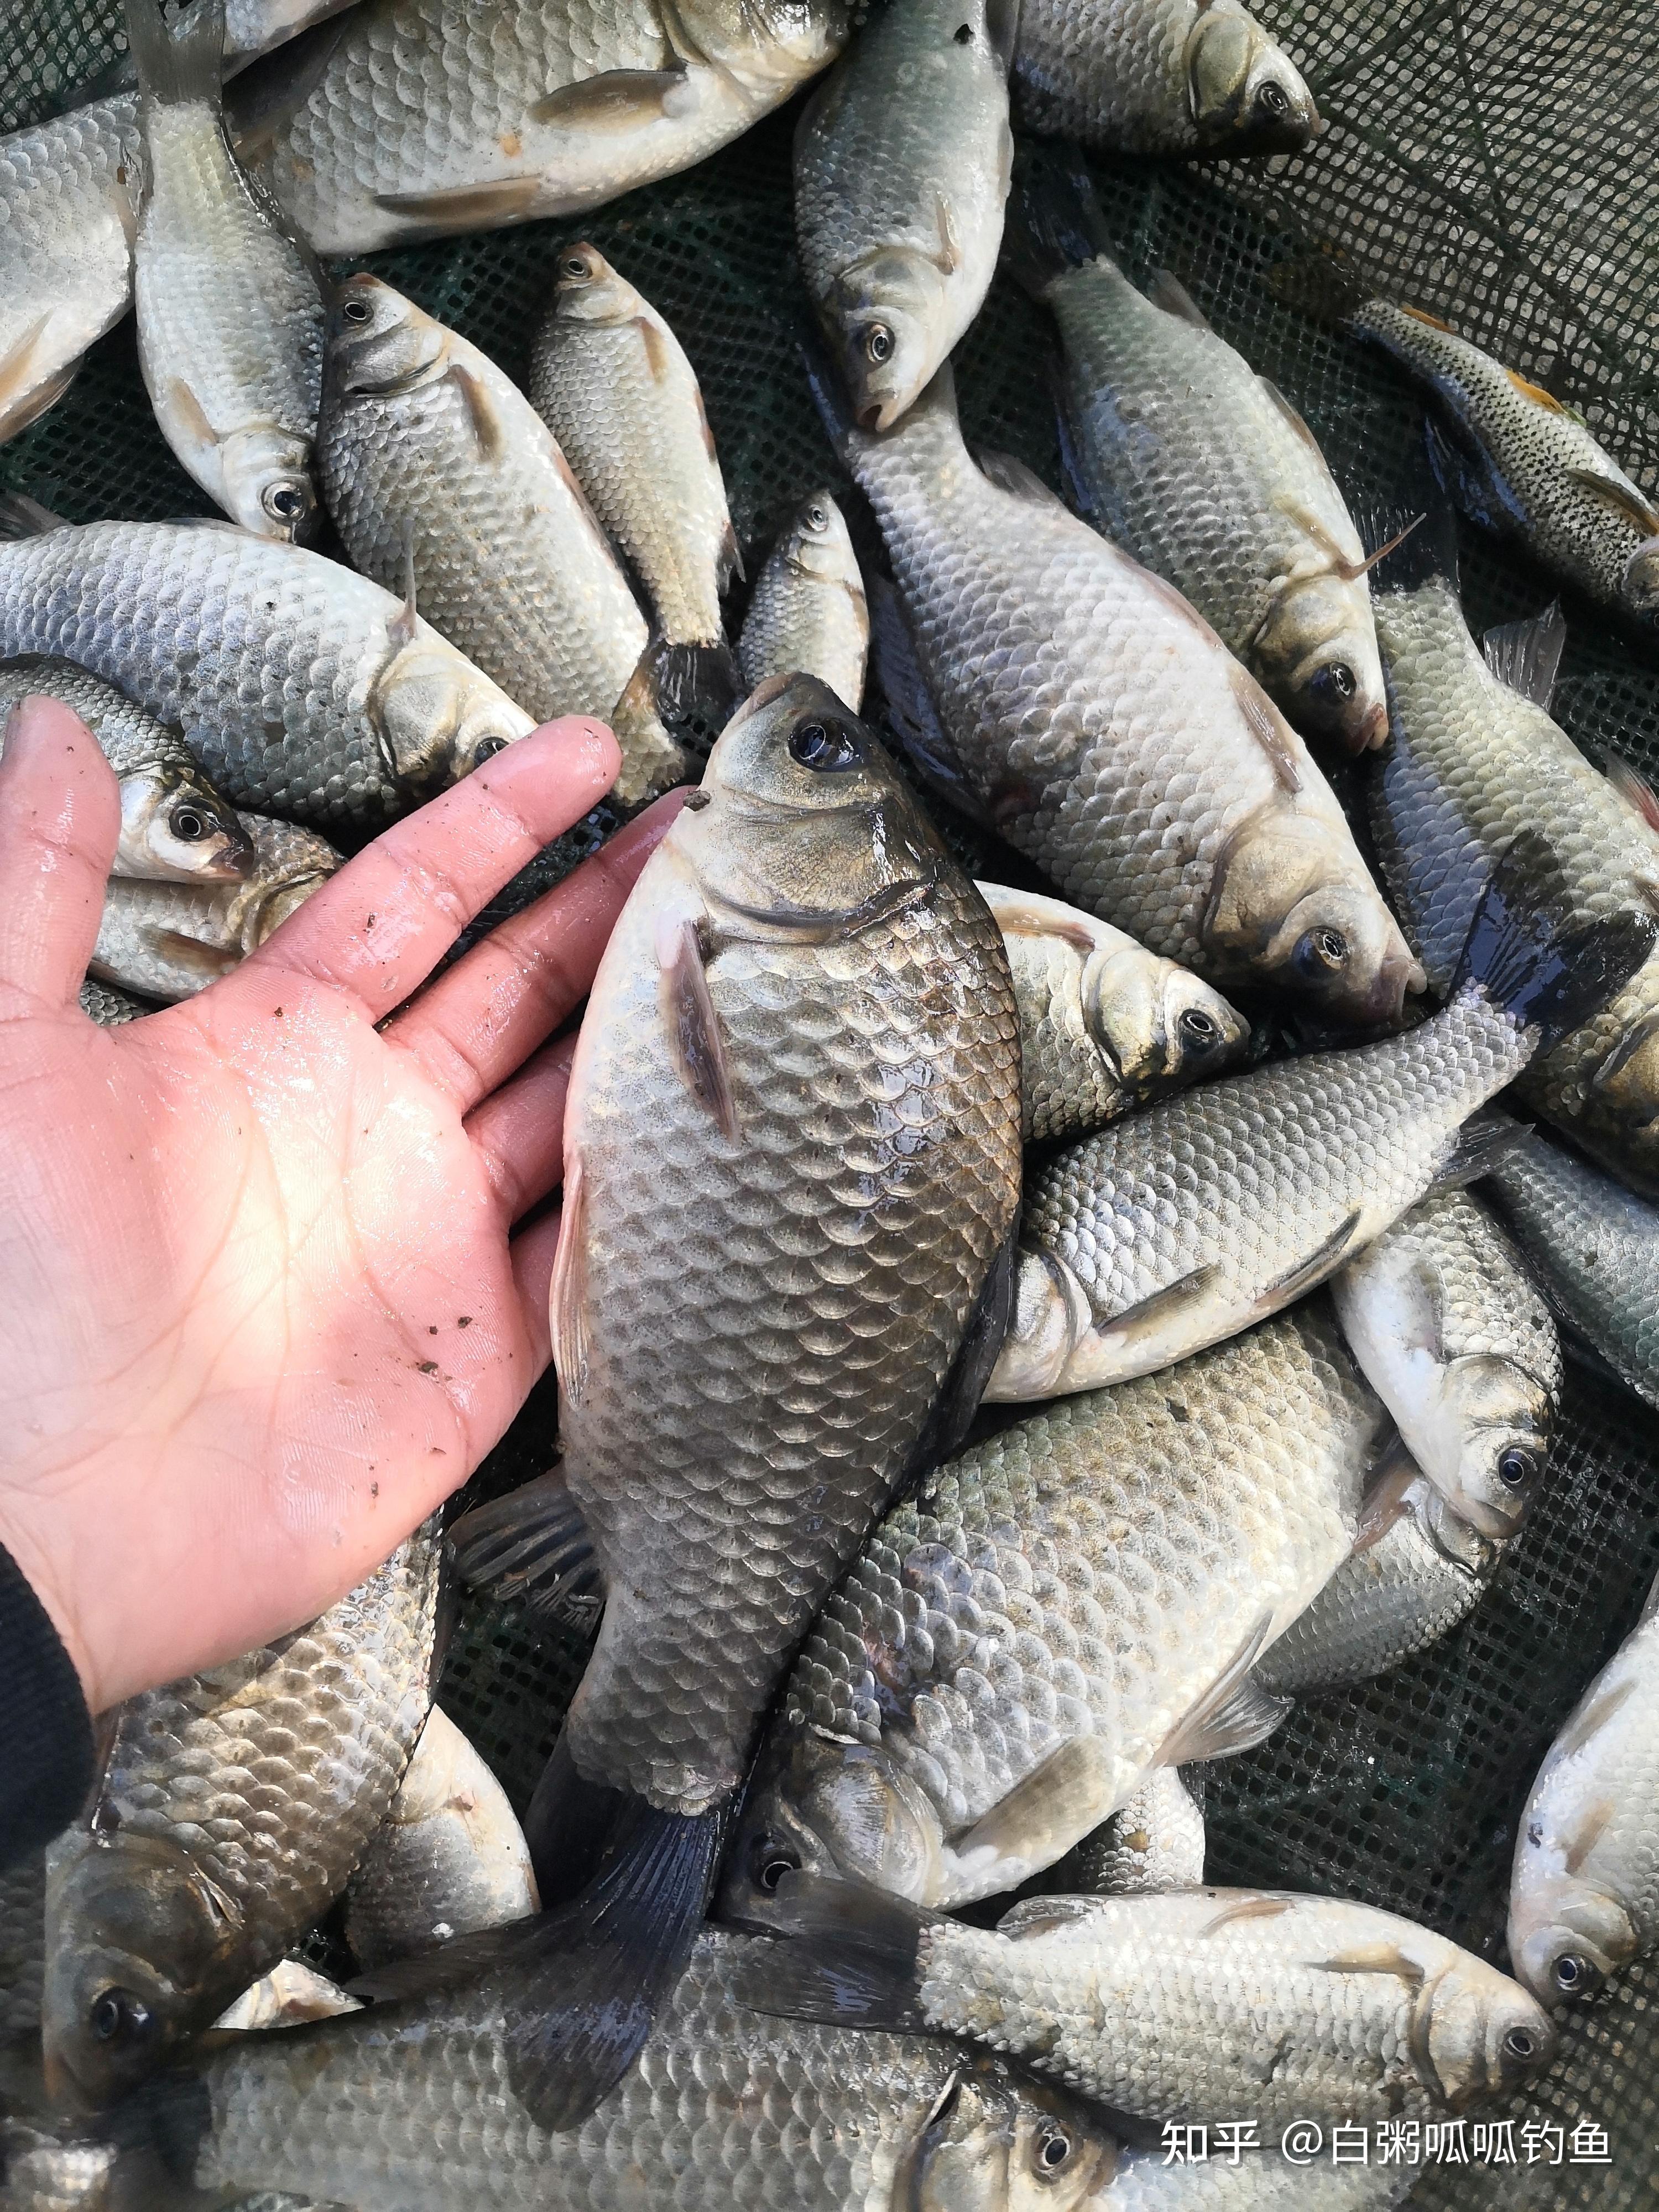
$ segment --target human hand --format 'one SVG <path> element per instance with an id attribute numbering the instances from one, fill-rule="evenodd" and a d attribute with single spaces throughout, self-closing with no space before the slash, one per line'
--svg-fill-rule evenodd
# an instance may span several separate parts
<path id="1" fill-rule="evenodd" d="M 91 1711 L 253 1647 L 313 1617 L 358 1581 L 470 1474 L 506 1428 L 549 1358 L 546 1307 L 557 1216 L 508 1232 L 557 1185 L 571 1040 L 544 1042 L 581 1000 L 628 890 L 680 803 L 672 793 L 550 893 L 477 945 L 379 1033 L 374 1025 L 422 984 L 465 925 L 534 853 L 598 802 L 617 770 L 615 739 L 594 721 L 560 721 L 507 748 L 349 861 L 234 972 L 185 1003 L 112 1030 L 94 1026 L 76 1004 L 119 825 L 116 781 L 97 746 L 64 707 L 36 698 L 18 708 L 0 769 L 0 1538 L 36 1589 L 76 1667 Z"/>

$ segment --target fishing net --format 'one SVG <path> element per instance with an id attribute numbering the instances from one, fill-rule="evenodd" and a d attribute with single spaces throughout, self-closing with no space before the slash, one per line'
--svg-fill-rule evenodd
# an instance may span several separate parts
<path id="1" fill-rule="evenodd" d="M 1262 0 L 1256 10 L 1304 67 L 1330 128 L 1308 155 L 1267 163 L 1097 168 L 1109 228 L 1133 275 L 1173 270 L 1217 325 L 1305 414 L 1350 495 L 1395 490 L 1419 447 L 1418 399 L 1389 365 L 1281 303 L 1267 282 L 1279 264 L 1331 247 L 1392 295 L 1429 307 L 1578 408 L 1638 481 L 1659 491 L 1659 298 L 1650 178 L 1659 15 L 1621 0 L 1584 0 L 1568 11 L 1534 0 Z M 1500 1952 L 1515 1819 L 1528 1784 L 1569 1707 L 1630 1627 L 1659 1563 L 1659 1448 L 1650 1416 L 1603 1380 L 1572 1367 L 1549 1486 L 1480 1607 L 1462 1631 L 1381 1683 L 1306 1701 L 1261 1748 L 1208 1770 L 1211 1878 L 1343 1893 L 1398 1911 L 1491 1956 Z M 795 358 L 805 306 L 789 245 L 789 111 L 691 174 L 634 194 L 580 225 L 671 319 L 699 373 L 750 573 L 788 511 L 819 483 L 842 489 Z M 1557 2062 L 1510 2106 L 1516 2164 L 1441 2164 L 1427 2172 L 1413 2201 L 1430 2206 L 1637 2207 L 1659 2190 L 1659 1963 L 1635 1966 L 1566 2022 Z M 0 455 L 0 480 L 76 520 L 198 512 L 204 503 L 159 439 L 138 375 L 131 321 L 97 346 L 65 400 Z M 580 1644 L 538 1632 L 516 1613 L 467 1601 L 451 1650 L 441 1696 L 523 1804 L 583 1664 Z M 564 226 L 542 225 L 374 258 L 380 271 L 521 377 Z M 1013 453 L 1058 485 L 1058 452 L 1043 372 L 1052 333 L 1023 295 L 1000 280 L 957 359 L 969 440 Z M 1656 659 L 1575 605 L 1554 711 L 1589 753 L 1659 770 Z M 0 125 L 31 118 L 115 53 L 118 10 L 104 0 L 11 0 L 0 23 Z M 1555 594 L 1545 575 L 1464 532 L 1464 596 L 1474 629 L 1535 611 Z M 555 1398 L 548 1382 L 465 1494 L 474 1503 L 544 1469 L 554 1451 Z M 550 882 L 613 826 L 603 809 L 539 863 L 533 884 Z M 1577 2160 L 1574 2130 L 1605 2129 L 1608 2164 Z M 875 556 L 867 519 L 847 492 L 861 553 Z"/>

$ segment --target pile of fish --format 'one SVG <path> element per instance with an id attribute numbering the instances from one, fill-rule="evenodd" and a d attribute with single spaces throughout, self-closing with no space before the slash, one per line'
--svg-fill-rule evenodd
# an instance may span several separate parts
<path id="1" fill-rule="evenodd" d="M 197 0 L 175 24 L 130 0 L 126 60 L 0 149 L 0 438 L 39 417 L 130 305 L 159 433 L 224 520 L 67 523 L 21 496 L 0 509 L 0 704 L 47 691 L 76 709 L 119 777 L 122 830 L 82 1006 L 100 1024 L 156 1018 L 235 966 L 360 843 L 547 719 L 582 711 L 617 729 L 617 813 L 692 782 L 604 954 L 572 1066 L 550 1331 L 560 1392 L 556 1464 L 445 1528 L 428 1522 L 340 1604 L 289 1637 L 104 1715 L 94 1798 L 44 1856 L 0 1880 L 3 2203 L 579 2212 L 1384 2206 L 1418 2167 L 1307 2168 L 1279 2157 L 1279 2130 L 1494 2113 L 1554 2052 L 1558 2008 L 1659 1943 L 1659 1596 L 1590 1684 L 1518 1811 L 1507 1971 L 1360 1899 L 1206 1885 L 1205 1765 L 1261 1744 L 1297 1698 L 1382 1674 L 1469 1619 L 1549 1479 L 1566 1333 L 1659 1408 L 1659 806 L 1627 769 L 1595 769 L 1550 714 L 1561 611 L 1474 640 L 1462 618 L 1454 514 L 1514 540 L 1605 618 L 1641 627 L 1659 609 L 1659 511 L 1566 407 L 1407 304 L 1332 287 L 1328 313 L 1419 379 L 1430 413 L 1421 484 L 1352 513 L 1307 424 L 1163 273 L 1143 293 L 1114 255 L 1082 157 L 1294 151 L 1323 129 L 1307 83 L 1236 0 L 885 0 L 856 31 L 842 0 Z M 797 258 L 818 326 L 802 346 L 842 489 L 793 486 L 790 519 L 747 577 L 695 369 L 675 330 L 571 219 L 706 157 L 816 78 L 793 140 Z M 492 1772 L 433 1698 L 458 1585 L 598 1638 L 522 1826 Z M 524 383 L 379 276 L 319 259 L 548 216 L 566 225 Z M 964 444 L 951 361 L 1003 260 L 1051 322 L 1070 504 L 1016 460 Z M 1249 2120 L 1262 2145 L 1230 2163 L 1170 2164 L 1159 2130 Z M 1011 880 L 972 880 L 964 836 Z"/>

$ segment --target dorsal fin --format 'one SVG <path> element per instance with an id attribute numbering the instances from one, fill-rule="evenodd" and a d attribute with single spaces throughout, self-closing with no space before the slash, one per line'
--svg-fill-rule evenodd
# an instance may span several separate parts
<path id="1" fill-rule="evenodd" d="M 1146 295 L 1150 302 L 1169 314 L 1209 335 L 1215 335 L 1212 326 L 1180 281 L 1169 270 L 1160 269 L 1152 273 L 1146 287 Z"/>
<path id="2" fill-rule="evenodd" d="M 1490 671 L 1504 685 L 1548 712 L 1566 635 L 1566 626 L 1559 601 L 1553 603 L 1534 617 L 1495 627 L 1484 634 L 1481 652 Z"/>

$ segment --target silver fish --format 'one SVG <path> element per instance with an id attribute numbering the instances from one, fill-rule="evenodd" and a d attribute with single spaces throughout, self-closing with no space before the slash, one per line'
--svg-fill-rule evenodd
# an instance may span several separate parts
<path id="1" fill-rule="evenodd" d="M 106 521 L 0 543 L 0 659 L 33 653 L 70 656 L 179 731 L 216 784 L 237 806 L 362 834 L 381 827 L 533 726 L 531 718 L 441 636 L 377 585 L 322 556 L 216 522 L 147 524 Z"/>
<path id="2" fill-rule="evenodd" d="M 727 1911 L 744 1918 L 791 1869 L 841 1875 L 946 1909 L 1011 1888 L 1053 1863 L 1141 1789 L 1153 1767 L 1223 1755 L 1261 1740 L 1285 1710 L 1253 1690 L 1249 1668 L 1315 1596 L 1351 1549 L 1383 1413 L 1348 1358 L 1329 1314 L 1316 1301 L 1161 1376 L 1057 1403 L 974 1448 L 931 1477 L 919 1499 L 892 1510 L 823 1610 L 797 1663 L 757 1766 L 723 1897 Z"/>
<path id="3" fill-rule="evenodd" d="M 1213 1887 L 1124 1897 L 1036 1897 L 1017 1905 L 990 1930 L 796 1876 L 780 1892 L 778 1920 L 799 1929 L 763 1971 L 750 1967 L 756 2001 L 811 2018 L 842 2019 L 856 2006 L 870 2025 L 957 2034 L 1007 2055 L 1113 2110 L 1148 2121 L 1207 2124 L 1246 2114 L 1273 2131 L 1297 2120 L 1349 2124 L 1469 2111 L 1547 2065 L 1557 2041 L 1550 2019 L 1527 1990 L 1468 1951 L 1398 1916 L 1340 1898 Z M 863 1942 L 866 1972 L 850 1991 L 836 1954 L 850 1932 Z"/>
<path id="4" fill-rule="evenodd" d="M 1391 1021 L 1422 975 L 1367 872 L 1335 798 L 1299 738 L 1204 621 L 1166 585 L 1086 526 L 1016 462 L 973 465 L 962 442 L 949 364 L 908 414 L 880 437 L 841 425 L 839 450 L 878 516 L 918 659 L 949 747 L 953 787 L 1076 902 L 1223 988 L 1247 981 L 1283 988 L 1338 1021 Z"/>
<path id="5" fill-rule="evenodd" d="M 1659 1410 L 1659 1207 L 1644 1201 L 1558 1145 L 1539 1141 L 1494 1161 L 1488 1189 L 1565 1321 L 1650 1406 Z"/>
<path id="6" fill-rule="evenodd" d="M 1462 619 L 1449 515 L 1443 513 L 1417 532 L 1375 574 L 1376 620 L 1389 685 L 1393 739 L 1370 789 L 1370 809 L 1379 858 L 1401 915 L 1437 989 L 1450 973 L 1474 906 L 1470 854 L 1491 866 L 1520 833 L 1538 836 L 1559 855 L 1578 915 L 1584 920 L 1626 907 L 1659 908 L 1659 842 L 1648 794 L 1627 778 L 1617 783 L 1596 773 L 1546 711 L 1565 631 L 1558 611 L 1493 632 L 1479 651 Z M 1659 1197 L 1659 958 L 1653 959 L 1607 1005 L 1540 1058 L 1523 1079 L 1521 1097 L 1634 1186 Z M 1395 519 L 1377 517 L 1373 527 L 1391 535 Z"/>
<path id="7" fill-rule="evenodd" d="M 1166 1100 L 1071 1147 L 1042 1170 L 1026 1191 L 1014 1319 L 986 1396 L 1030 1400 L 1146 1374 L 1279 1310 L 1372 1243 L 1449 1171 L 1464 1172 L 1488 1140 L 1477 1132 L 1459 1152 L 1463 1123 L 1525 1067 L 1536 1050 L 1617 990 L 1654 944 L 1653 916 L 1623 913 L 1556 936 L 1540 924 L 1536 854 L 1523 844 L 1484 891 L 1451 997 L 1442 1011 L 1405 1033 L 1354 1049 L 1281 1060 Z"/>
<path id="8" fill-rule="evenodd" d="M 1057 900 L 981 881 L 977 886 L 998 922 L 1007 951 L 1019 1012 L 1022 1054 L 1023 1138 L 1028 1142 L 1080 1135 L 1139 1105 L 1224 1071 L 1242 1057 L 1249 1040 L 1249 1027 L 1220 994 L 1173 962 L 1152 955 L 1126 934 Z"/>
<path id="9" fill-rule="evenodd" d="M 428 1522 L 352 1592 L 307 1627 L 238 1659 L 130 1700 L 113 1713 L 92 1805 L 49 1850 L 43 2033 L 49 2077 L 102 2103 L 143 2079 L 285 1954 L 340 1892 L 391 1802 L 429 1706 L 441 1545 L 436 1522 Z"/>
<path id="10" fill-rule="evenodd" d="M 386 1816 L 346 1887 L 345 1936 L 361 1967 L 371 1970 L 463 1935 L 518 1920 L 538 1910 L 538 1896 L 523 1834 L 499 1781 L 453 1722 L 436 1705 L 433 1706 Z"/>
<path id="11" fill-rule="evenodd" d="M 1059 1893 L 1074 1891 L 1105 1895 L 1124 1895 L 1200 1887 L 1203 1881 L 1207 1838 L 1202 1809 L 1203 1768 L 1155 1767 L 1126 1804 L 1091 1833 L 1052 1870 L 1048 1885 Z"/>
<path id="12" fill-rule="evenodd" d="M 403 241 L 589 210 L 703 159 L 781 104 L 835 57 L 848 33 L 842 0 L 364 0 L 337 21 L 320 27 L 250 74 L 240 115 L 242 158 L 255 161 L 320 254 L 361 253 Z"/>
<path id="13" fill-rule="evenodd" d="M 718 728 L 736 702 L 735 668 L 724 640 L 720 603 L 732 574 L 743 573 L 720 467 L 695 371 L 664 317 L 588 243 L 577 241 L 559 255 L 554 301 L 536 339 L 527 394 L 568 459 L 605 530 L 640 575 L 652 602 L 659 634 L 677 658 L 659 680 L 671 696 L 682 689 L 693 700 L 705 690 L 721 702 L 710 717 Z"/>
<path id="14" fill-rule="evenodd" d="M 119 780 L 122 823 L 112 872 L 127 877 L 189 884 L 237 881 L 246 877 L 254 865 L 253 847 L 228 800 L 219 792 L 179 733 L 107 684 L 70 661 L 33 658 L 0 664 L 0 714 L 31 695 L 46 695 L 70 707 L 91 732 Z"/>
<path id="15" fill-rule="evenodd" d="M 1592 1682 L 1561 1729 L 1532 1786 L 1521 1820 L 1511 1879 L 1508 1939 L 1517 1976 L 1547 2004 L 1592 1996 L 1619 1968 L 1659 1943 L 1659 1596 L 1656 1585 L 1632 1632 Z"/>
<path id="16" fill-rule="evenodd" d="M 1012 163 L 1007 85 L 1019 10 L 1018 0 L 914 0 L 876 10 L 801 115 L 794 142 L 794 214 L 801 274 L 852 397 L 854 418 L 867 429 L 885 431 L 922 392 L 978 313 L 995 271 Z"/>
<path id="17" fill-rule="evenodd" d="M 1087 173 L 1034 161 L 1021 178 L 1013 221 L 1016 273 L 1056 317 L 1064 349 L 1060 407 L 1079 501 L 1109 538 L 1181 592 L 1302 732 L 1361 751 L 1386 740 L 1389 717 L 1360 538 L 1312 431 L 1287 399 L 1216 332 L 1176 277 L 1159 270 L 1144 296 L 1116 265 Z"/>
<path id="18" fill-rule="evenodd" d="M 1490 531 L 1520 541 L 1535 558 L 1604 605 L 1646 623 L 1659 616 L 1659 506 L 1613 460 L 1577 414 L 1541 386 L 1499 362 L 1434 315 L 1380 298 L 1366 300 L 1345 319 L 1348 330 L 1377 345 L 1428 387 L 1443 411 L 1431 428 L 1431 447 L 1438 475 L 1465 514 Z"/>
<path id="19" fill-rule="evenodd" d="M 852 712 L 858 712 L 863 695 L 870 629 L 868 606 L 859 566 L 841 509 L 827 490 L 819 490 L 801 504 L 759 574 L 744 618 L 738 651 L 744 680 L 751 690 L 769 677 L 799 672 L 814 675 L 831 687 Z"/>
<path id="20" fill-rule="evenodd" d="M 488 356 L 377 278 L 362 274 L 337 287 L 331 310 L 319 453 L 327 503 L 356 566 L 387 588 L 402 591 L 411 576 L 417 604 L 439 630 L 540 723 L 572 712 L 611 718 L 646 649 L 648 630 L 628 582 L 559 446 L 527 400 Z M 665 731 L 621 717 L 617 733 L 626 740 L 618 798 L 632 805 L 683 775 L 685 757 Z"/>
<path id="21" fill-rule="evenodd" d="M 1506 1235 L 1479 1201 L 1463 1191 L 1432 1193 L 1332 1279 L 1332 1297 L 1351 1349 L 1395 1419 L 1407 1448 L 1456 1514 L 1489 1538 L 1516 1534 L 1536 1492 L 1552 1444 L 1562 1383 L 1561 1348 L 1547 1308 Z"/>
<path id="22" fill-rule="evenodd" d="M 253 869 L 245 880 L 217 890 L 111 878 L 89 969 L 95 980 L 168 1004 L 190 997 L 234 969 L 273 933 L 342 863 L 342 855 L 313 833 L 273 817 L 240 816 L 254 854 Z"/>
<path id="23" fill-rule="evenodd" d="M 313 266 L 237 167 L 225 137 L 221 99 L 222 0 L 199 0 L 180 33 L 169 34 L 156 0 L 128 0 L 129 39 L 139 73 L 143 161 L 135 253 L 135 295 L 141 368 L 162 434 L 189 474 L 233 520 L 263 537 L 298 541 L 309 537 L 318 508 L 312 463 L 320 384 L 324 308 Z"/>
<path id="24" fill-rule="evenodd" d="M 1070 137 L 1106 152 L 1258 155 L 1299 151 L 1323 129 L 1311 92 L 1287 55 L 1237 0 L 1024 0 L 1016 57 L 1017 113 L 1030 130 Z"/>

